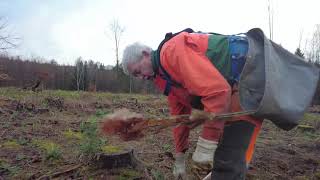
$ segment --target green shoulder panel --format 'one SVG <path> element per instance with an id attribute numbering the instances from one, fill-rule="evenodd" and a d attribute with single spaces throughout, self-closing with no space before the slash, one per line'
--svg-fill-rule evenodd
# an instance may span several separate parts
<path id="1" fill-rule="evenodd" d="M 231 64 L 229 51 L 229 47 L 228 36 L 215 34 L 213 34 L 209 36 L 208 43 L 208 48 L 206 54 L 206 55 L 218 70 L 225 78 L 227 80 L 229 80 L 231 76 Z"/>

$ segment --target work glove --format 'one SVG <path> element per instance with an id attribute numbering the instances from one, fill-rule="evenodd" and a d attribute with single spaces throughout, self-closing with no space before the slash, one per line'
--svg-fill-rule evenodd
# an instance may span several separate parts
<path id="1" fill-rule="evenodd" d="M 218 142 L 204 139 L 205 138 L 199 137 L 198 140 L 196 148 L 194 153 L 193 154 L 192 158 L 194 162 L 201 164 L 213 164 L 213 162 L 214 154 L 218 144 Z"/>
<path id="2" fill-rule="evenodd" d="M 180 180 L 179 179 L 183 180 L 187 180 L 186 166 L 185 164 L 186 158 L 186 154 L 184 153 L 177 153 L 175 157 L 175 161 L 173 170 L 173 174 L 176 180 Z"/>
<path id="3" fill-rule="evenodd" d="M 195 176 L 196 175 L 198 177 L 202 177 L 208 174 L 212 170 L 213 166 L 213 159 L 216 148 L 218 143 L 214 141 L 207 140 L 201 137 L 199 137 L 196 148 L 195 152 L 194 152 L 192 157 L 193 163 L 191 170 Z"/>

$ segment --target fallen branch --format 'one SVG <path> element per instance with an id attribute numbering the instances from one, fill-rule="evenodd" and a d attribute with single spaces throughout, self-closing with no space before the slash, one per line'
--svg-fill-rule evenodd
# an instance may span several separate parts
<path id="1" fill-rule="evenodd" d="M 37 180 L 41 180 L 46 179 L 54 178 L 64 174 L 68 173 L 77 169 L 82 166 L 82 164 L 78 164 L 78 165 L 73 166 L 65 170 L 54 173 L 49 175 L 45 175 L 38 178 Z"/>

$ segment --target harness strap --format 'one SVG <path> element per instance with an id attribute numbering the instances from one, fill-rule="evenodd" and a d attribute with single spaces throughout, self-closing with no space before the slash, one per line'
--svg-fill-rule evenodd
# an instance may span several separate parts
<path id="1" fill-rule="evenodd" d="M 164 95 L 168 96 L 170 92 L 172 86 L 182 87 L 180 84 L 172 80 L 170 76 L 165 70 L 162 66 L 160 60 L 160 52 L 163 45 L 172 38 L 181 33 L 181 32 L 185 32 L 192 33 L 194 32 L 190 27 L 179 32 L 173 34 L 172 32 L 168 33 L 166 33 L 165 38 L 160 44 L 158 47 L 158 49 L 156 51 L 156 61 L 159 61 L 156 63 L 160 65 L 159 66 L 163 74 L 159 73 L 158 69 L 155 70 L 155 75 L 158 74 L 164 79 L 166 80 L 166 84 L 164 92 Z"/>

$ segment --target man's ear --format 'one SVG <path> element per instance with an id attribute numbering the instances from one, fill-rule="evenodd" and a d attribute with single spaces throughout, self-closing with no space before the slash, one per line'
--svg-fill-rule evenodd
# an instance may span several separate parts
<path id="1" fill-rule="evenodd" d="M 150 55 L 150 53 L 146 51 L 142 51 L 143 56 L 149 57 Z"/>

